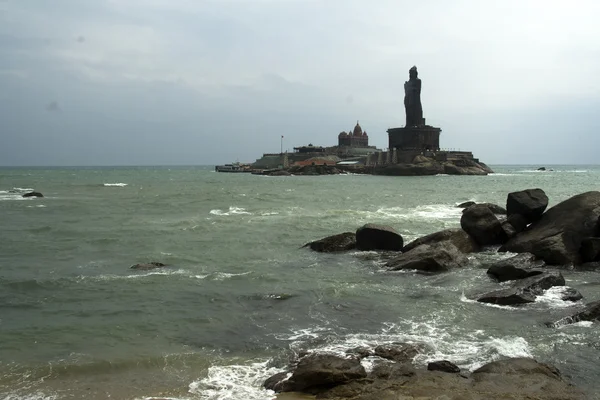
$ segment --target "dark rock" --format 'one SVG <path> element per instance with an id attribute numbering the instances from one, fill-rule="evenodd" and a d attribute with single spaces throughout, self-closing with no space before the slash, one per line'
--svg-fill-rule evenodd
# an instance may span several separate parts
<path id="1" fill-rule="evenodd" d="M 545 167 L 541 167 L 536 170 L 538 171 L 546 171 L 546 168 Z"/>
<path id="2" fill-rule="evenodd" d="M 488 171 L 482 166 L 474 160 L 453 160 L 451 161 L 443 162 L 443 173 L 450 175 L 487 175 Z"/>
<path id="3" fill-rule="evenodd" d="M 273 390 L 286 392 L 291 391 L 296 391 L 300 392 L 309 389 L 326 389 L 352 380 L 365 378 L 367 375 L 358 358 L 343 358 L 335 355 L 327 354 L 312 353 L 300 359 L 290 378 L 282 382 L 272 385 Z"/>
<path id="4" fill-rule="evenodd" d="M 534 255 L 529 253 L 523 253 L 506 259 L 498 261 L 492 264 L 487 271 L 488 276 L 489 275 L 499 282 L 522 279 L 541 274 L 544 271 L 538 270 L 534 270 L 531 268 L 539 268 L 544 266 L 544 261 L 536 261 Z"/>
<path id="5" fill-rule="evenodd" d="M 290 176 L 291 174 L 290 172 L 286 170 L 280 169 L 281 170 L 270 171 L 268 175 L 271 176 Z"/>
<path id="6" fill-rule="evenodd" d="M 508 239 L 509 239 L 513 237 L 518 233 L 515 229 L 507 220 L 501 222 L 501 226 L 504 233 L 507 238 Z"/>
<path id="7" fill-rule="evenodd" d="M 557 368 L 548 364 L 540 363 L 530 358 L 511 358 L 492 362 L 485 365 L 476 370 L 472 373 L 475 378 L 480 374 L 492 374 L 515 375 L 541 374 L 552 379 L 561 380 L 561 374 Z"/>
<path id="8" fill-rule="evenodd" d="M 460 372 L 460 368 L 454 364 L 449 361 L 445 360 L 441 360 L 441 361 L 430 362 L 427 367 L 427 370 L 432 371 L 438 371 L 450 373 L 458 373 Z"/>
<path id="9" fill-rule="evenodd" d="M 548 198 L 542 189 L 528 189 L 526 190 L 509 193 L 507 199 L 507 211 L 508 215 L 519 214 L 526 218 L 530 222 L 537 221 L 542 215 L 548 204 Z"/>
<path id="10" fill-rule="evenodd" d="M 455 245 L 457 249 L 463 253 L 469 253 L 479 251 L 479 246 L 476 241 L 463 230 L 459 228 L 455 229 L 448 229 L 430 234 L 417 239 L 404 246 L 402 252 L 407 252 L 423 244 L 433 244 L 448 241 Z"/>
<path id="11" fill-rule="evenodd" d="M 372 172 L 375 175 L 398 176 L 427 176 L 440 174 L 444 173 L 444 168 L 440 163 L 434 162 L 429 163 L 409 164 L 392 164 L 375 167 Z"/>
<path id="12" fill-rule="evenodd" d="M 558 327 L 583 321 L 600 321 L 600 300 L 586 304 L 583 310 L 575 314 L 568 316 L 557 321 L 553 322 L 546 323 L 547 326 L 552 327 Z"/>
<path id="13" fill-rule="evenodd" d="M 558 272 L 548 272 L 523 279 L 518 281 L 511 287 L 494 291 L 479 296 L 475 299 L 479 302 L 489 303 L 503 305 L 516 305 L 534 302 L 537 296 L 543 294 L 544 291 L 554 286 L 564 286 L 565 282 L 564 277 Z"/>
<path id="14" fill-rule="evenodd" d="M 525 217 L 520 214 L 513 214 L 509 216 L 508 216 L 506 220 L 506 222 L 510 224 L 518 234 L 523 231 L 526 228 L 529 223 L 529 222 Z"/>
<path id="15" fill-rule="evenodd" d="M 289 372 L 280 372 L 270 377 L 263 383 L 263 387 L 267 389 L 279 392 L 282 386 L 282 381 L 286 380 L 288 376 Z"/>
<path id="16" fill-rule="evenodd" d="M 313 250 L 319 252 L 335 252 L 346 251 L 351 250 L 356 248 L 356 234 L 353 232 L 345 232 L 308 243 L 302 247 L 308 247 Z"/>
<path id="17" fill-rule="evenodd" d="M 467 257 L 462 253 L 449 241 L 446 241 L 430 245 L 424 244 L 419 246 L 394 258 L 386 263 L 384 267 L 390 270 L 415 270 L 427 273 L 436 273 L 448 271 L 452 269 L 464 267 L 468 262 Z"/>
<path id="18" fill-rule="evenodd" d="M 467 208 L 471 206 L 477 204 L 473 201 L 467 201 L 462 203 L 456 206 L 459 208 Z"/>
<path id="19" fill-rule="evenodd" d="M 587 262 L 576 266 L 576 269 L 582 271 L 595 271 L 600 270 L 600 261 L 597 261 L 593 262 Z"/>
<path id="20" fill-rule="evenodd" d="M 580 254 L 582 262 L 589 262 L 600 261 L 600 238 L 594 237 L 590 237 L 588 238 L 584 238 L 581 243 Z"/>
<path id="21" fill-rule="evenodd" d="M 460 221 L 462 229 L 470 235 L 475 241 L 484 246 L 504 243 L 508 239 L 504 230 L 503 230 L 500 222 L 491 210 L 485 205 L 476 204 L 464 210 Z"/>
<path id="22" fill-rule="evenodd" d="M 37 197 L 39 198 L 44 197 L 42 193 L 34 191 L 30 192 L 29 192 L 22 195 L 23 198 L 33 197 Z"/>
<path id="23" fill-rule="evenodd" d="M 159 262 L 151 262 L 149 263 L 144 263 L 136 264 L 130 267 L 131 269 L 142 270 L 149 270 L 164 267 L 167 265 Z"/>
<path id="24" fill-rule="evenodd" d="M 556 205 L 544 213 L 539 221 L 533 223 L 527 229 L 511 239 L 501 247 L 499 251 L 507 251 L 519 253 L 526 252 L 532 253 L 550 265 L 580 264 L 583 262 L 580 251 L 584 237 L 585 238 L 598 236 L 598 217 L 600 213 L 600 192 L 592 191 L 577 195 Z"/>
<path id="25" fill-rule="evenodd" d="M 372 370 L 367 377 L 370 379 L 387 379 L 385 380 L 393 379 L 401 377 L 409 377 L 415 375 L 415 368 L 411 363 L 407 362 L 383 362 L 385 363 L 380 363 L 374 366 Z"/>
<path id="26" fill-rule="evenodd" d="M 487 206 L 485 207 L 489 208 L 492 213 L 502 215 L 506 215 L 508 211 L 504 208 L 498 205 L 491 203 L 475 203 L 470 206 L 465 208 L 463 211 L 464 214 L 465 210 L 474 205 Z"/>
<path id="27" fill-rule="evenodd" d="M 573 302 L 581 300 L 583 296 L 580 292 L 575 289 L 571 288 L 566 288 L 563 292 L 561 296 L 561 300 L 565 301 L 569 301 Z"/>
<path id="28" fill-rule="evenodd" d="M 403 237 L 392 228 L 387 226 L 374 224 L 367 224 L 356 230 L 356 247 L 360 250 L 366 251 L 371 250 L 380 250 L 401 251 L 403 247 Z"/>
<path id="29" fill-rule="evenodd" d="M 349 349 L 344 352 L 347 354 L 352 355 L 357 357 L 361 359 L 371 356 L 372 354 L 371 350 L 365 347 L 354 347 L 356 348 Z"/>
<path id="30" fill-rule="evenodd" d="M 425 351 L 424 345 L 420 344 L 399 343 L 395 344 L 378 345 L 374 350 L 374 355 L 390 360 L 401 363 L 410 362 L 413 360 L 416 355 L 421 353 Z"/>

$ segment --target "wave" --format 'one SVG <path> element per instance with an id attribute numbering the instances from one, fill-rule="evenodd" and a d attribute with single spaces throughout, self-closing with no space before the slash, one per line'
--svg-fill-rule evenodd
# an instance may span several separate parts
<path id="1" fill-rule="evenodd" d="M 103 186 L 106 187 L 124 187 L 129 185 L 126 183 L 104 183 Z"/>
<path id="2" fill-rule="evenodd" d="M 252 215 L 252 213 L 248 212 L 245 208 L 230 206 L 227 212 L 220 209 L 214 209 L 209 212 L 212 215 L 222 216 L 241 215 Z"/>

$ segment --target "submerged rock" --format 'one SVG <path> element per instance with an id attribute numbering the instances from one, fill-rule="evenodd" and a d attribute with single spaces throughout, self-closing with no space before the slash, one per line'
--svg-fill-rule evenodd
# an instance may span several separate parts
<path id="1" fill-rule="evenodd" d="M 131 269 L 142 270 L 149 270 L 164 267 L 167 265 L 160 262 L 151 262 L 149 263 L 144 263 L 136 264 L 130 267 Z"/>
<path id="2" fill-rule="evenodd" d="M 460 372 L 460 368 L 454 364 L 449 361 L 445 360 L 441 360 L 441 361 L 430 362 L 426 368 L 430 371 L 438 371 L 450 373 L 458 373 Z"/>
<path id="3" fill-rule="evenodd" d="M 553 322 L 546 323 L 547 326 L 552 327 L 559 327 L 564 325 L 571 324 L 583 321 L 591 321 L 596 322 L 600 321 L 600 300 L 586 304 L 583 310 L 574 314 L 570 316 L 565 317 L 557 321 Z"/>
<path id="4" fill-rule="evenodd" d="M 39 198 L 44 197 L 42 193 L 34 191 L 26 193 L 25 193 L 21 196 L 24 198 L 34 197 L 38 197 Z"/>
<path id="5" fill-rule="evenodd" d="M 544 272 L 536 268 L 544 267 L 544 261 L 536 261 L 534 255 L 529 253 L 523 253 L 506 259 L 495 262 L 488 268 L 487 273 L 489 275 L 498 282 L 503 282 L 511 280 L 518 280 L 541 274 Z"/>
<path id="6" fill-rule="evenodd" d="M 375 224 L 367 224 L 356 230 L 356 245 L 357 249 L 365 251 L 374 250 L 380 250 L 401 251 L 403 247 L 403 238 L 396 230 L 388 226 Z"/>
<path id="7" fill-rule="evenodd" d="M 407 252 L 421 245 L 425 244 L 429 245 L 448 241 L 455 245 L 457 249 L 463 253 L 469 253 L 479 251 L 480 247 L 477 242 L 462 229 L 458 228 L 459 229 L 448 229 L 430 234 L 417 239 L 404 246 L 402 252 Z"/>
<path id="8" fill-rule="evenodd" d="M 340 234 L 334 235 L 305 244 L 303 247 L 308 247 L 313 250 L 319 252 L 338 252 L 351 250 L 356 248 L 356 234 L 353 232 L 345 232 Z"/>
<path id="9" fill-rule="evenodd" d="M 468 264 L 468 260 L 466 256 L 458 250 L 456 246 L 449 241 L 446 241 L 438 243 L 421 245 L 392 259 L 385 264 L 384 268 L 391 270 L 416 270 L 420 272 L 433 273 L 445 272 L 457 268 L 461 268 Z"/>
<path id="10" fill-rule="evenodd" d="M 542 295 L 544 291 L 554 286 L 564 286 L 565 282 L 564 278 L 560 272 L 547 272 L 517 281 L 514 285 L 508 288 L 492 291 L 476 297 L 476 301 L 501 305 L 516 305 L 534 302 L 538 295 Z"/>
<path id="11" fill-rule="evenodd" d="M 556 265 L 580 264 L 584 262 L 580 253 L 581 246 L 585 238 L 598 236 L 598 218 L 600 214 L 600 192 L 592 191 L 577 195 L 566 200 L 551 208 L 544 213 L 539 221 L 532 223 L 528 228 L 511 239 L 501 247 L 499 251 L 507 251 L 519 253 L 530 252 L 549 264 Z"/>
<path id="12" fill-rule="evenodd" d="M 374 355 L 383 358 L 397 362 L 411 362 L 417 354 L 425 352 L 425 346 L 422 344 L 398 343 L 393 343 L 389 344 L 376 346 L 374 350 Z"/>

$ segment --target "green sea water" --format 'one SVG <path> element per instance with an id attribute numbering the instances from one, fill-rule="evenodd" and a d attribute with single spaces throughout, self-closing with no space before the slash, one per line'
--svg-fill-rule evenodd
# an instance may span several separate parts
<path id="1" fill-rule="evenodd" d="M 426 342 L 431 351 L 416 358 L 418 365 L 445 358 L 468 370 L 500 357 L 529 356 L 552 363 L 592 396 L 600 390 L 600 338 L 597 325 L 579 324 L 558 329 L 547 329 L 542 323 L 561 317 L 600 297 L 600 272 L 563 271 L 568 286 L 578 289 L 586 298 L 574 304 L 559 301 L 560 291 L 550 291 L 533 304 L 519 308 L 486 306 L 468 300 L 468 294 L 497 287 L 485 274 L 485 264 L 507 256 L 491 250 L 472 256 L 469 268 L 433 276 L 386 272 L 377 253 L 320 254 L 301 247 L 307 241 L 357 228 L 369 222 L 391 225 L 408 240 L 445 228 L 458 227 L 461 211 L 455 204 L 468 200 L 505 204 L 508 192 L 535 187 L 543 188 L 553 205 L 583 191 L 599 190 L 600 166 L 551 166 L 552 171 L 538 172 L 534 166 L 491 166 L 497 173 L 487 176 L 386 177 L 354 175 L 303 177 L 272 177 L 214 172 L 212 167 L 0 168 L 0 399 L 134 399 L 157 398 L 190 399 L 272 399 L 274 394 L 261 388 L 262 380 L 281 369 L 294 352 L 309 349 L 340 351 L 360 345 L 371 346 L 392 341 Z M 131 264 L 160 260 L 169 267 L 150 271 L 131 270 Z M 46 197 L 23 199 L 20 195 L 33 188 Z"/>

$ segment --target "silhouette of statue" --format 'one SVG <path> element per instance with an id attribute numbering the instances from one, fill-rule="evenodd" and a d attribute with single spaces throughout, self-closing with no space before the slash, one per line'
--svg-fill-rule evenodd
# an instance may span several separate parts
<path id="1" fill-rule="evenodd" d="M 405 82 L 404 86 L 405 92 L 404 102 L 406 114 L 406 127 L 419 126 L 423 126 L 423 112 L 420 98 L 421 88 L 421 81 L 418 77 L 417 67 L 413 66 L 409 71 L 409 80 Z"/>

